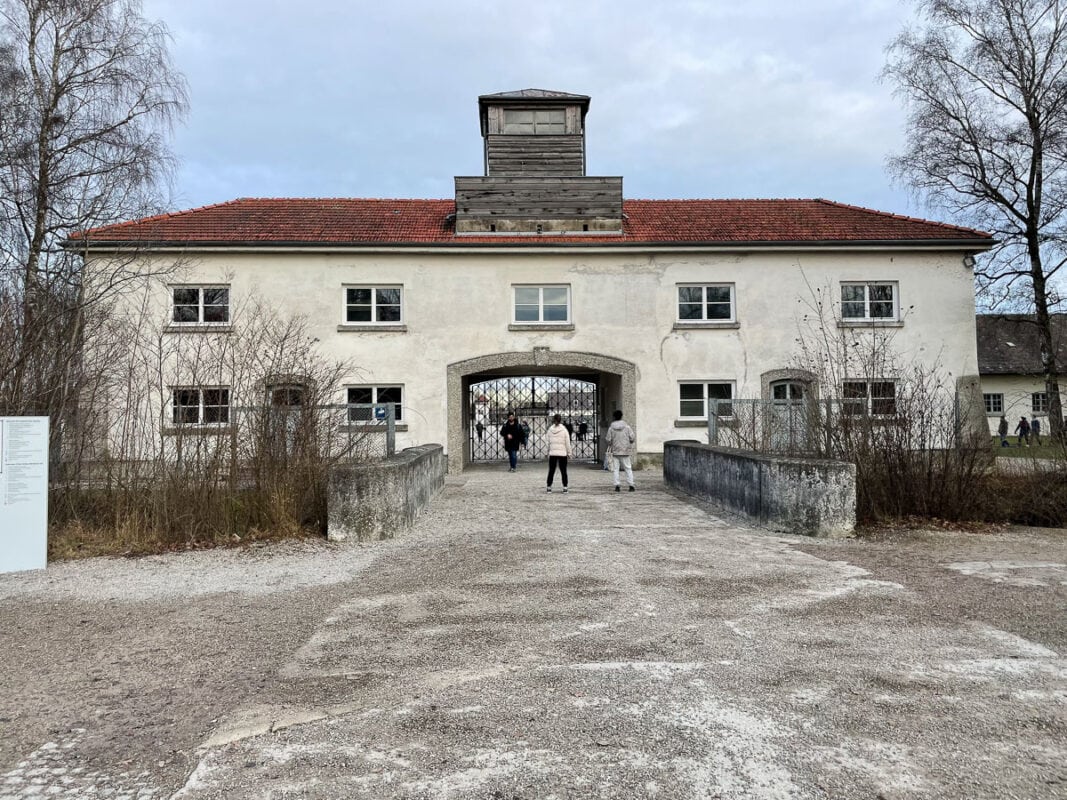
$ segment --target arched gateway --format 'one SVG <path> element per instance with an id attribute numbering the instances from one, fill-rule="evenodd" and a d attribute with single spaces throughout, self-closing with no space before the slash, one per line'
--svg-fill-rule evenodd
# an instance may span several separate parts
<path id="1" fill-rule="evenodd" d="M 535 348 L 530 352 L 512 352 L 487 355 L 456 362 L 447 366 L 448 444 L 448 464 L 450 473 L 461 472 L 471 461 L 471 450 L 468 445 L 478 417 L 470 397 L 470 386 L 493 379 L 521 376 L 552 376 L 562 378 L 578 377 L 596 385 L 597 418 L 609 421 L 613 410 L 621 409 L 626 419 L 636 425 L 636 366 L 631 362 L 597 353 L 551 351 L 547 348 Z M 496 429 L 490 424 L 485 434 L 496 436 Z M 602 450 L 597 449 L 597 458 L 602 457 Z M 600 431 L 590 431 L 592 436 Z"/>

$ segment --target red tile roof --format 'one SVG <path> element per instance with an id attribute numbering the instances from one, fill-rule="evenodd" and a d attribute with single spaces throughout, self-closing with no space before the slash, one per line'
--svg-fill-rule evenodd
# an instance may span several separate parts
<path id="1" fill-rule="evenodd" d="M 88 239 L 93 245 L 124 244 L 190 246 L 285 245 L 458 246 L 485 245 L 535 246 L 580 245 L 603 247 L 620 246 L 703 244 L 709 245 L 842 244 L 862 242 L 967 244 L 981 250 L 993 244 L 993 238 L 985 232 L 816 199 L 762 200 L 624 200 L 624 222 L 622 235 L 455 235 L 453 222 L 454 200 L 369 199 L 247 198 L 94 229 L 72 237 L 76 243 Z"/>

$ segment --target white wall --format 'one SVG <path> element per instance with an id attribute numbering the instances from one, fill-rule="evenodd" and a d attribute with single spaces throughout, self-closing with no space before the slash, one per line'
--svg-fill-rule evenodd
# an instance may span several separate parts
<path id="1" fill-rule="evenodd" d="M 972 274 L 958 253 L 654 253 L 624 252 L 598 253 L 575 250 L 564 252 L 402 252 L 365 254 L 279 252 L 212 254 L 188 259 L 178 282 L 229 283 L 234 305 L 254 291 L 280 312 L 307 315 L 326 356 L 350 359 L 360 367 L 352 383 L 404 385 L 408 430 L 398 437 L 398 447 L 447 441 L 446 364 L 498 352 L 532 351 L 534 347 L 597 353 L 631 361 L 637 365 L 637 429 L 641 452 L 658 452 L 664 440 L 693 437 L 693 429 L 677 428 L 679 380 L 735 380 L 739 397 L 760 397 L 762 372 L 794 366 L 799 332 L 819 289 L 838 304 L 840 281 L 897 280 L 904 323 L 893 329 L 894 345 L 904 363 L 937 364 L 953 376 L 977 374 Z M 404 285 L 404 332 L 341 332 L 344 284 Z M 513 283 L 571 285 L 573 330 L 510 331 Z M 735 283 L 737 328 L 676 330 L 677 283 Z M 167 289 L 159 285 L 157 318 L 166 318 L 171 298 Z"/>

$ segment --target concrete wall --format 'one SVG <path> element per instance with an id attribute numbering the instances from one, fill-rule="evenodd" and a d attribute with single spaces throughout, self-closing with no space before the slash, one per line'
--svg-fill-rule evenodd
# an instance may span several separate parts
<path id="1" fill-rule="evenodd" d="M 761 525 L 778 531 L 825 537 L 842 537 L 851 535 L 855 527 L 856 494 L 854 464 L 834 461 L 754 455 L 743 451 L 684 441 L 671 441 L 664 444 L 664 479 L 669 486 L 750 517 Z"/>
<path id="2" fill-rule="evenodd" d="M 338 541 L 353 537 L 362 540 L 386 539 L 411 526 L 422 511 L 442 488 L 447 467 L 443 447 L 437 443 L 409 448 L 385 461 L 337 468 L 331 472 L 328 499 L 328 540 Z"/>

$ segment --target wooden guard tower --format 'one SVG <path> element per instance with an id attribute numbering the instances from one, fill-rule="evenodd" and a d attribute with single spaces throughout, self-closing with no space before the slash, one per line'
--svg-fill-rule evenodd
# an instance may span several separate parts
<path id="1" fill-rule="evenodd" d="M 534 89 L 479 96 L 481 132 L 484 142 L 484 176 L 455 178 L 456 234 L 559 235 L 610 235 L 622 232 L 622 177 L 586 177 L 585 120 L 590 101 L 589 96 Z"/>

